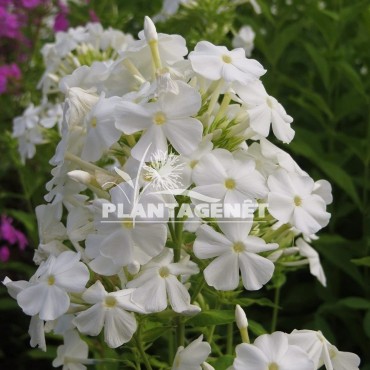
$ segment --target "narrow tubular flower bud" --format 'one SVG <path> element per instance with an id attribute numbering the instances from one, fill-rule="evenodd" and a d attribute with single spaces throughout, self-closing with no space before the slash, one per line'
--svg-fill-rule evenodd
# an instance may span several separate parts
<path id="1" fill-rule="evenodd" d="M 203 362 L 202 365 L 201 364 L 203 370 L 215 370 L 214 367 L 209 364 L 205 362 Z"/>
<path id="2" fill-rule="evenodd" d="M 85 171 L 79 170 L 75 170 L 68 172 L 68 177 L 77 182 L 87 185 L 91 183 L 93 178 L 92 175 Z"/>
<path id="3" fill-rule="evenodd" d="M 240 305 L 236 305 L 235 314 L 236 319 L 236 323 L 241 335 L 243 343 L 250 343 L 249 335 L 248 330 L 248 321 L 246 315 L 244 311 L 241 307 Z"/>
<path id="4" fill-rule="evenodd" d="M 237 304 L 235 310 L 236 323 L 239 330 L 248 327 L 248 321 L 245 313 L 241 306 Z"/>
<path id="5" fill-rule="evenodd" d="M 148 43 L 153 40 L 157 41 L 158 40 L 158 36 L 155 25 L 151 19 L 147 16 L 145 16 L 144 23 L 144 33 L 146 40 Z"/>

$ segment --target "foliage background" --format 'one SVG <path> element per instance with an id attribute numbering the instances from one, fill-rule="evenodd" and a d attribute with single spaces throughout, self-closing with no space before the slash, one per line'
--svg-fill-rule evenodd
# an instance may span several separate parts
<path id="1" fill-rule="evenodd" d="M 276 287 L 281 290 L 278 329 L 288 331 L 298 327 L 322 330 L 326 337 L 340 349 L 358 353 L 362 359 L 361 370 L 370 370 L 370 252 L 370 203 L 370 98 L 370 76 L 370 0 L 329 0 L 325 1 L 305 0 L 257 0 L 263 12 L 257 16 L 246 1 L 201 0 L 191 8 L 182 7 L 174 17 L 157 25 L 160 32 L 180 34 L 187 38 L 189 50 L 201 39 L 231 47 L 232 35 L 243 25 L 250 24 L 256 33 L 255 47 L 252 56 L 261 62 L 269 72 L 262 78 L 268 92 L 279 100 L 294 119 L 295 139 L 286 149 L 314 179 L 327 178 L 333 185 L 334 202 L 330 209 L 332 216 L 329 226 L 319 234 L 320 239 L 313 244 L 320 254 L 328 280 L 328 288 L 323 288 L 305 269 L 289 273 L 286 282 L 284 276 L 278 276 L 267 292 L 267 296 L 273 300 L 276 295 Z M 37 247 L 37 231 L 33 208 L 43 202 L 44 187 L 50 169 L 48 162 L 53 150 L 49 147 L 39 147 L 37 156 L 22 167 L 16 153 L 16 144 L 10 137 L 12 119 L 31 101 L 36 103 L 40 96 L 35 87 L 43 68 L 37 42 L 31 61 L 26 61 L 22 67 L 24 74 L 23 85 L 16 98 L 9 94 L 0 96 L 2 133 L 0 140 L 2 159 L 0 163 L 0 211 L 15 218 L 17 225 L 24 229 L 31 241 L 31 247 L 25 254 L 13 253 L 11 261 L 0 266 L 1 279 L 7 275 L 14 279 L 25 279 L 32 275 L 32 247 Z M 1 334 L 0 367 L 4 369 L 49 369 L 59 340 L 51 339 L 48 354 L 29 349 L 28 320 L 2 286 L 0 292 Z M 127 1 L 91 0 L 89 5 L 96 13 L 104 26 L 110 26 L 136 35 L 141 28 L 144 15 L 155 15 L 161 7 L 161 1 L 134 0 Z M 271 323 L 271 307 L 250 306 L 247 311 L 248 316 L 269 330 Z M 71 3 L 70 20 L 72 25 L 85 24 L 89 18 L 87 7 Z M 265 295 L 265 291 L 247 295 L 253 299 Z"/>

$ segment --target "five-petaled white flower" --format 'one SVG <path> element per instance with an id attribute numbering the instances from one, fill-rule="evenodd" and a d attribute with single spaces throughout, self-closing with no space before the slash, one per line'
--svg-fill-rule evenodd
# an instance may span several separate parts
<path id="1" fill-rule="evenodd" d="M 267 194 L 267 188 L 263 177 L 255 168 L 255 163 L 252 159 L 245 157 L 236 157 L 230 152 L 225 149 L 216 149 L 201 158 L 197 164 L 193 171 L 193 179 L 196 187 L 191 190 L 196 193 L 222 200 L 224 204 L 242 204 L 246 201 L 253 203 L 257 199 L 263 199 Z"/>
<path id="2" fill-rule="evenodd" d="M 42 263 L 31 280 L 31 284 L 20 292 L 17 296 L 17 302 L 26 314 L 33 316 L 39 314 L 40 319 L 45 320 L 54 320 L 66 313 L 70 305 L 70 299 L 68 293 L 79 293 L 83 291 L 89 279 L 89 272 L 87 266 L 80 261 L 80 255 L 71 251 L 66 251 L 55 257 L 51 255 L 46 262 Z"/>
<path id="3" fill-rule="evenodd" d="M 198 258 L 205 259 L 218 257 L 208 265 L 204 271 L 204 275 L 206 280 L 209 285 L 214 287 L 218 290 L 233 290 L 237 288 L 239 284 L 239 269 L 241 273 L 244 287 L 248 290 L 258 290 L 271 279 L 274 269 L 274 264 L 268 259 L 257 254 L 259 253 L 276 249 L 278 244 L 266 244 L 264 240 L 255 236 L 248 235 L 252 226 L 252 222 L 234 221 L 231 222 L 226 220 L 218 224 L 223 234 L 217 232 L 208 225 L 202 225 L 197 231 L 197 237 L 194 244 L 194 253 Z"/>
<path id="4" fill-rule="evenodd" d="M 186 347 L 180 346 L 177 351 L 175 357 L 171 370 L 200 370 L 202 365 L 204 364 L 207 358 L 211 352 L 211 345 L 207 342 L 203 342 L 203 335 L 202 335 L 193 341 Z M 208 364 L 207 370 L 214 369 Z"/>
<path id="5" fill-rule="evenodd" d="M 246 86 L 239 84 L 235 85 L 235 90 L 245 104 L 248 114 L 250 122 L 250 127 L 258 134 L 264 137 L 267 137 L 269 133 L 271 124 L 274 135 L 285 143 L 289 143 L 293 138 L 295 133 L 290 124 L 293 122 L 293 118 L 287 114 L 282 105 L 273 97 L 268 95 L 261 81 L 254 81 Z"/>
<path id="6" fill-rule="evenodd" d="M 173 263 L 173 250 L 167 248 L 158 256 L 154 258 L 147 264 L 143 266 L 138 276 L 126 285 L 130 288 L 137 288 L 133 294 L 133 299 L 145 307 L 146 312 L 159 312 L 164 310 L 167 306 L 167 296 L 171 306 L 175 312 L 182 313 L 194 313 L 199 312 L 199 307 L 190 304 L 190 296 L 186 288 L 177 278 L 180 275 L 192 275 L 199 272 L 198 266 L 193 262 L 189 261 L 188 257 L 177 263 Z"/>
<path id="7" fill-rule="evenodd" d="M 308 176 L 302 176 L 295 173 L 289 173 L 282 169 L 269 176 L 268 181 L 268 185 L 270 192 L 268 195 L 268 209 L 272 216 L 282 222 L 291 224 L 306 235 L 310 235 L 315 233 L 328 224 L 331 215 L 326 210 L 326 202 L 318 195 L 314 193 L 315 185 L 314 181 Z"/>
<path id="8" fill-rule="evenodd" d="M 240 344 L 236 347 L 236 358 L 233 365 L 234 370 L 315 370 L 314 364 L 309 358 L 305 351 L 297 346 L 289 344 L 288 341 L 287 334 L 280 332 L 275 332 L 271 334 L 265 334 L 258 337 L 253 344 L 248 344 L 244 343 Z"/>
<path id="9" fill-rule="evenodd" d="M 303 349 L 314 363 L 316 369 L 318 369 L 325 365 L 326 370 L 359 370 L 360 359 L 355 353 L 340 351 L 326 339 L 320 331 L 304 330 L 295 330 L 288 335 L 288 342 Z"/>
<path id="10" fill-rule="evenodd" d="M 188 56 L 194 71 L 204 77 L 210 80 L 218 80 L 223 79 L 227 82 L 239 81 L 241 83 L 246 84 L 257 79 L 263 75 L 266 71 L 258 61 L 246 58 L 244 49 L 238 48 L 230 51 L 224 46 L 217 46 L 207 41 L 201 41 L 196 46 L 194 50 Z"/>
<path id="11" fill-rule="evenodd" d="M 179 93 L 175 94 L 171 92 L 161 94 L 156 102 L 151 102 L 139 105 L 131 102 L 123 101 L 116 106 L 116 127 L 125 134 L 129 135 L 143 130 L 143 132 L 138 142 L 131 151 L 131 155 L 138 160 L 142 160 L 145 154 L 145 161 L 149 160 L 153 153 L 160 151 L 165 152 L 168 150 L 167 139 L 177 152 L 181 154 L 189 154 L 196 149 L 202 139 L 202 135 L 203 127 L 202 123 L 193 117 L 197 114 L 201 106 L 201 99 L 200 95 L 196 90 L 182 82 L 178 82 Z"/>
<path id="12" fill-rule="evenodd" d="M 104 327 L 104 338 L 109 347 L 116 348 L 129 341 L 130 341 L 137 328 L 135 316 L 130 312 L 135 312 L 144 313 L 143 308 L 132 300 L 133 289 L 126 289 L 108 293 L 104 288 L 100 281 L 98 281 L 86 290 L 82 296 L 83 300 L 92 305 L 90 308 L 77 314 L 73 322 L 80 332 L 94 336 L 98 335 Z"/>

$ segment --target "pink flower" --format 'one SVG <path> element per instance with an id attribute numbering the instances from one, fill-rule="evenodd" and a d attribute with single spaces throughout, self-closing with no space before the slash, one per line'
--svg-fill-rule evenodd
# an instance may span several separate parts
<path id="1" fill-rule="evenodd" d="M 53 28 L 55 32 L 67 30 L 69 26 L 69 22 L 67 18 L 67 14 L 62 12 L 61 12 L 57 14 L 54 21 L 54 25 Z"/>
<path id="2" fill-rule="evenodd" d="M 90 21 L 93 22 L 100 22 L 100 21 L 97 15 L 93 9 L 90 9 L 89 11 Z"/>
<path id="3" fill-rule="evenodd" d="M 0 229 L 0 239 L 1 239 L 11 245 L 16 244 L 17 244 L 20 250 L 23 251 L 28 244 L 28 241 L 26 237 L 21 231 L 16 229 L 12 224 L 13 223 L 13 219 L 4 215 L 1 216 Z"/>
<path id="4" fill-rule="evenodd" d="M 69 11 L 68 7 L 60 1 L 58 3 L 59 11 L 60 12 L 56 15 L 53 28 L 55 32 L 67 30 L 69 26 L 69 22 L 67 18 Z"/>
<path id="5" fill-rule="evenodd" d="M 13 64 L 0 66 L 0 94 L 6 92 L 8 85 L 8 81 L 11 80 L 16 80 L 20 79 L 21 75 L 21 72 L 17 64 L 13 63 L 11 63 Z"/>
<path id="6" fill-rule="evenodd" d="M 7 262 L 9 259 L 10 255 L 10 251 L 8 247 L 9 246 L 1 246 L 0 249 L 0 261 L 3 262 Z"/>
<path id="7" fill-rule="evenodd" d="M 19 30 L 20 28 L 20 24 L 16 15 L 9 13 L 4 7 L 0 7 L 0 37 L 17 38 L 18 38 L 20 34 Z"/>
<path id="8" fill-rule="evenodd" d="M 29 9 L 34 8 L 38 6 L 44 2 L 44 0 L 22 0 L 22 4 L 24 7 Z"/>

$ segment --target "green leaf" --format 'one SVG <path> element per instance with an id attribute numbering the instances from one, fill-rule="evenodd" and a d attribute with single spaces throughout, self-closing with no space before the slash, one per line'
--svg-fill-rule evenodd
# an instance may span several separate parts
<path id="1" fill-rule="evenodd" d="M 161 327 L 156 327 L 145 331 L 143 334 L 143 340 L 145 343 L 149 343 L 153 342 L 164 334 L 172 328 L 171 326 L 159 326 Z"/>
<path id="2" fill-rule="evenodd" d="M 370 256 L 365 257 L 356 259 L 351 259 L 351 262 L 355 264 L 355 265 L 364 266 L 370 267 Z"/>
<path id="3" fill-rule="evenodd" d="M 224 370 L 226 369 L 233 364 L 234 358 L 234 356 L 230 355 L 224 355 L 220 357 L 215 361 L 210 363 L 215 369 L 216 370 Z"/>
<path id="4" fill-rule="evenodd" d="M 318 71 L 326 89 L 329 89 L 330 81 L 330 73 L 328 64 L 326 60 L 318 51 L 312 44 L 306 43 L 305 42 L 304 46 L 307 52 L 314 63 L 315 64 Z"/>
<path id="5" fill-rule="evenodd" d="M 325 257 L 327 261 L 333 264 L 348 275 L 356 282 L 360 285 L 364 287 L 364 282 L 362 276 L 357 267 L 353 264 L 349 263 L 353 255 L 351 248 L 351 242 L 343 238 L 338 235 L 334 235 L 322 234 L 319 239 L 314 244 L 318 251 Z"/>
<path id="6" fill-rule="evenodd" d="M 266 329 L 260 324 L 258 322 L 251 320 L 248 319 L 248 328 L 254 335 L 259 336 L 267 333 Z"/>
<path id="7" fill-rule="evenodd" d="M 210 311 L 204 311 L 192 318 L 185 323 L 195 327 L 202 327 L 216 325 L 221 325 L 231 323 L 235 321 L 235 314 L 234 310 L 214 310 Z"/>
<path id="8" fill-rule="evenodd" d="M 11 298 L 5 297 L 0 299 L 0 311 L 17 310 L 19 307 L 16 300 L 15 300 Z"/>
<path id="9" fill-rule="evenodd" d="M 252 305 L 256 305 L 268 307 L 275 307 L 275 305 L 270 299 L 266 298 L 253 299 L 251 298 L 237 298 L 239 299 L 234 299 L 229 302 L 230 303 L 234 305 L 238 304 L 242 306 L 243 307 L 247 307 Z"/>
<path id="10" fill-rule="evenodd" d="M 360 297 L 348 297 L 339 301 L 338 304 L 343 305 L 349 308 L 354 309 L 366 309 L 366 310 L 370 309 L 370 300 L 365 299 Z"/>
<path id="11" fill-rule="evenodd" d="M 56 346 L 48 345 L 47 348 L 47 352 L 45 352 L 39 349 L 33 349 L 28 351 L 27 354 L 30 358 L 35 359 L 46 359 L 51 361 L 52 360 L 56 357 L 57 349 L 57 347 Z"/>
<path id="12" fill-rule="evenodd" d="M 364 330 L 368 338 L 369 337 L 370 339 L 370 310 L 368 310 L 366 314 L 363 322 Z"/>
<path id="13" fill-rule="evenodd" d="M 358 74 L 351 65 L 343 60 L 341 60 L 336 64 L 337 70 L 338 68 L 339 73 L 343 74 L 347 79 L 353 86 L 364 98 L 367 102 L 368 98 L 362 80 L 359 76 Z"/>
<path id="14" fill-rule="evenodd" d="M 317 150 L 317 146 L 315 147 L 309 146 L 305 141 L 301 140 L 294 142 L 290 142 L 290 148 L 297 154 L 299 154 L 309 159 L 315 163 L 336 185 L 346 192 L 349 197 L 353 200 L 359 209 L 362 209 L 362 204 L 359 197 L 357 190 L 351 177 L 345 170 L 338 165 L 322 158 L 325 156 Z M 301 137 L 304 134 L 300 134 Z"/>

